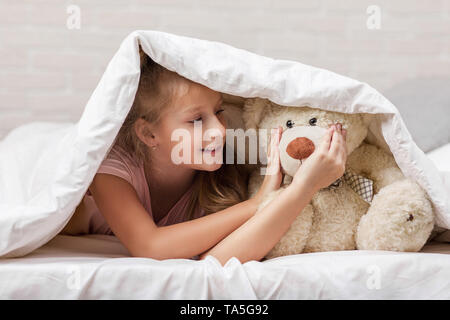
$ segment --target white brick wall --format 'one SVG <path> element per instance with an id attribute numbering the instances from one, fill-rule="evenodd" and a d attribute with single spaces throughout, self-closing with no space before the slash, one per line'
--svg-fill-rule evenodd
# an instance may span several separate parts
<path id="1" fill-rule="evenodd" d="M 124 37 L 134 29 L 152 29 L 223 42 L 264 55 L 285 59 L 292 59 L 324 68 L 367 82 L 382 92 L 403 81 L 419 77 L 450 76 L 450 0 L 347 0 L 343 1 L 323 0 L 257 0 L 242 1 L 196 0 L 0 0 L 0 138 L 13 128 L 23 123 L 36 120 L 65 121 L 77 121 L 89 97 L 108 63 Z M 70 30 L 66 27 L 67 5 L 76 4 L 81 8 L 81 30 Z M 369 5 L 377 5 L 381 10 L 381 29 L 369 30 L 366 25 L 368 17 L 366 11 Z"/>

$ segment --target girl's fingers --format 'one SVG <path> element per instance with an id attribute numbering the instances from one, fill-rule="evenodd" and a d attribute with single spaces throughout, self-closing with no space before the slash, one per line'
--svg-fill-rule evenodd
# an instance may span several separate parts
<path id="1" fill-rule="evenodd" d="M 326 152 L 329 150 L 332 136 L 334 131 L 334 129 L 333 127 L 329 127 L 327 131 L 323 137 L 321 142 L 319 148 L 318 148 L 320 152 Z"/>
<path id="2" fill-rule="evenodd" d="M 283 129 L 280 125 L 278 128 L 278 138 L 277 142 L 279 145 L 279 141 L 280 142 L 283 131 Z"/>
<path id="3" fill-rule="evenodd" d="M 274 141 L 274 132 L 272 128 L 271 132 L 270 141 L 268 148 L 268 150 L 267 155 L 269 159 L 270 157 L 272 148 Z"/>
<path id="4" fill-rule="evenodd" d="M 343 144 L 343 161 L 346 162 L 347 156 L 347 147 L 346 142 L 347 134 L 347 130 L 345 129 L 342 130 L 343 139 L 344 143 Z"/>
<path id="5" fill-rule="evenodd" d="M 278 134 L 279 132 L 279 128 L 275 128 L 271 130 L 271 140 L 269 146 L 267 159 L 268 161 L 266 169 L 266 175 L 273 175 L 278 173 L 279 171 L 279 149 L 278 151 L 279 138 Z"/>
<path id="6" fill-rule="evenodd" d="M 346 136 L 347 132 L 345 129 L 344 129 L 342 129 L 342 133 L 340 139 L 340 146 L 338 150 L 337 151 L 339 155 L 338 155 L 341 161 L 346 162 L 347 156 Z"/>
<path id="7" fill-rule="evenodd" d="M 272 151 L 277 151 L 281 137 L 282 127 L 280 126 L 277 128 L 272 129 L 271 141 L 270 146 L 270 156 L 271 156 L 275 153 Z"/>
<path id="8" fill-rule="evenodd" d="M 343 138 L 341 134 L 336 129 L 333 134 L 331 143 L 330 148 L 330 152 L 333 156 L 337 157 L 343 141 Z"/>
<path id="9" fill-rule="evenodd" d="M 339 153 L 338 157 L 339 157 L 341 161 L 345 163 L 347 158 L 347 153 L 345 141 L 341 144 L 340 150 L 339 148 Z"/>
<path id="10" fill-rule="evenodd" d="M 279 130 L 279 128 L 275 129 L 274 127 L 272 130 L 271 128 L 271 136 L 269 145 L 268 150 L 267 159 L 268 157 L 268 165 L 270 165 L 273 163 L 274 155 L 276 155 L 276 154 L 278 143 L 279 138 L 277 134 Z"/>
<path id="11" fill-rule="evenodd" d="M 338 156 L 342 157 L 342 154 L 346 154 L 346 129 L 343 129 L 341 124 L 339 123 L 338 122 L 336 131 L 333 135 L 330 151 L 334 156 L 338 157 Z"/>
<path id="12" fill-rule="evenodd" d="M 277 146 L 279 144 L 281 137 L 281 132 L 282 128 L 280 126 L 271 130 L 273 130 L 273 131 L 272 135 L 274 144 L 274 146 Z"/>

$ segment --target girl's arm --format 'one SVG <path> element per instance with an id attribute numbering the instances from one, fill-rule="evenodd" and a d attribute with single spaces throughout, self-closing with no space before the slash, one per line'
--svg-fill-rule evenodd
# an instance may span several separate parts
<path id="1" fill-rule="evenodd" d="M 148 257 L 158 259 L 181 258 L 189 258 L 199 255 L 212 247 L 244 223 L 254 215 L 261 200 L 265 194 L 279 188 L 282 178 L 279 169 L 279 162 L 269 160 L 269 165 L 274 174 L 266 176 L 260 189 L 254 197 L 221 211 L 189 221 L 162 227 L 157 226 L 139 201 L 136 191 L 125 179 L 109 174 L 96 174 L 90 187 L 91 192 L 98 208 L 115 234 L 133 256 Z M 282 130 L 280 126 L 277 131 L 272 132 L 274 143 L 279 141 Z"/>
<path id="2" fill-rule="evenodd" d="M 100 173 L 96 174 L 90 188 L 92 194 L 98 208 L 114 233 L 133 256 L 146 257 L 157 259 L 182 258 L 191 258 L 204 252 L 216 244 L 255 214 L 259 199 L 255 197 L 218 212 L 192 220 L 167 226 L 158 227 L 142 205 L 133 186 L 123 179 L 113 175 Z"/>
<path id="3" fill-rule="evenodd" d="M 202 260 L 208 255 L 212 255 L 218 259 L 223 266 L 233 255 L 242 263 L 252 260 L 260 260 L 269 252 L 287 231 L 298 214 L 300 214 L 318 190 L 329 185 L 343 174 L 345 170 L 346 154 L 346 148 L 345 144 L 346 132 L 341 132 L 341 126 L 337 130 L 333 126 L 328 132 L 315 152 L 302 165 L 297 172 L 291 184 L 281 192 L 279 196 L 227 237 L 214 247 L 200 256 Z"/>
<path id="4" fill-rule="evenodd" d="M 254 215 L 261 200 L 265 193 L 278 189 L 281 179 L 278 175 L 266 176 L 262 187 L 254 197 L 218 212 L 192 220 L 168 226 L 158 227 L 142 205 L 133 186 L 123 179 L 113 175 L 100 173 L 96 174 L 91 184 L 90 189 L 98 208 L 114 233 L 133 256 L 148 257 L 158 259 L 181 258 L 190 258 L 200 254 L 211 248 Z"/>
<path id="5" fill-rule="evenodd" d="M 302 180 L 296 184 L 293 183 L 283 190 L 276 199 L 276 201 L 272 201 L 260 211 L 227 237 L 214 247 L 200 256 L 200 259 L 204 259 L 208 254 L 216 257 L 223 265 L 233 256 L 238 258 L 241 264 L 251 260 L 260 260 L 269 252 L 287 231 L 297 216 L 311 200 L 317 190 L 308 185 L 307 182 Z"/>

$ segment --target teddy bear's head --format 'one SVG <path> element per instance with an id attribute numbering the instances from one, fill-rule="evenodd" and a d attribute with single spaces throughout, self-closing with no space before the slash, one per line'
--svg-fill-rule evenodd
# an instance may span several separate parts
<path id="1" fill-rule="evenodd" d="M 283 171 L 288 175 L 293 176 L 303 161 L 311 155 L 321 142 L 322 138 L 330 124 L 340 122 L 347 131 L 347 153 L 348 155 L 360 145 L 367 135 L 368 131 L 368 124 L 367 120 L 363 114 L 349 114 L 329 111 L 307 107 L 287 107 L 276 104 L 267 99 L 257 98 L 250 98 L 245 101 L 244 106 L 243 117 L 246 129 L 267 129 L 267 135 L 259 137 L 265 141 L 260 141 L 260 146 L 266 150 L 267 142 L 270 137 L 270 129 L 282 126 L 283 132 L 279 145 L 280 149 L 280 159 Z"/>

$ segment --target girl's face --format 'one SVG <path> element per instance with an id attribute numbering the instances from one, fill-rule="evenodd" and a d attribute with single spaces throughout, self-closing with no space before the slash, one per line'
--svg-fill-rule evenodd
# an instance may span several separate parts
<path id="1" fill-rule="evenodd" d="M 202 85 L 195 83 L 189 83 L 189 89 L 187 93 L 182 96 L 178 97 L 173 101 L 173 105 L 164 112 L 158 125 L 151 130 L 153 135 L 151 144 L 158 146 L 150 151 L 161 159 L 167 159 L 173 163 L 193 169 L 198 170 L 213 171 L 219 169 L 223 162 L 223 149 L 225 142 L 226 125 L 222 107 L 222 98 L 221 94 Z"/>

